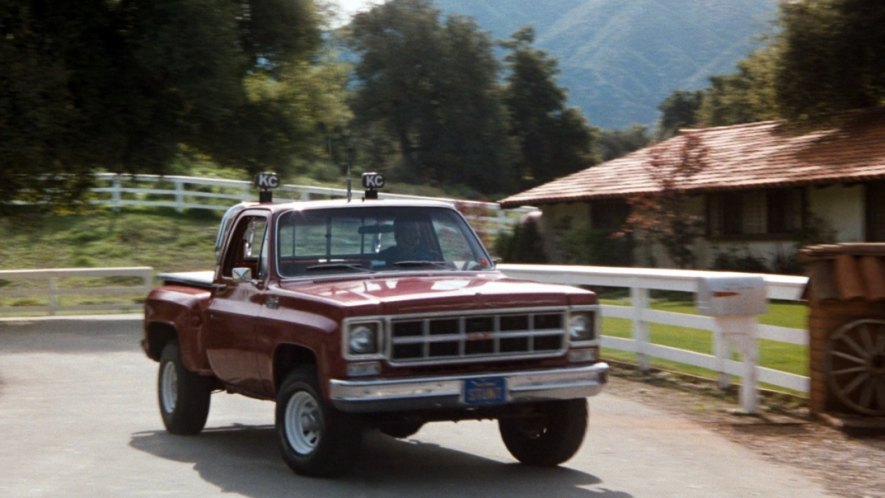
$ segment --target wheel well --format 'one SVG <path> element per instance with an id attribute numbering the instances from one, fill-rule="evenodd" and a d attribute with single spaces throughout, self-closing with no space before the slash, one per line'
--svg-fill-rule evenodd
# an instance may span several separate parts
<path id="1" fill-rule="evenodd" d="M 154 360 L 158 360 L 166 343 L 177 339 L 177 331 L 173 326 L 162 323 L 151 323 L 148 327 L 148 332 L 147 336 L 149 356 Z"/>
<path id="2" fill-rule="evenodd" d="M 279 346 L 275 352 L 274 365 L 274 385 L 278 388 L 290 371 L 304 365 L 311 365 L 315 368 L 317 363 L 315 354 L 309 349 L 299 346 L 288 344 Z"/>

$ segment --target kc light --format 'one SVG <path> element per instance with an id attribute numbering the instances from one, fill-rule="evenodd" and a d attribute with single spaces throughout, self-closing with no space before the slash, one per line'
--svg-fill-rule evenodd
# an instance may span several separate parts
<path id="1" fill-rule="evenodd" d="M 379 333 L 379 327 L 378 323 L 363 323 L 351 325 L 348 336 L 348 353 L 352 355 L 364 355 L 377 354 L 380 348 Z"/>
<path id="2" fill-rule="evenodd" d="M 595 339 L 595 332 L 594 313 L 574 313 L 569 318 L 569 331 L 571 342 L 577 342 L 590 341 Z"/>

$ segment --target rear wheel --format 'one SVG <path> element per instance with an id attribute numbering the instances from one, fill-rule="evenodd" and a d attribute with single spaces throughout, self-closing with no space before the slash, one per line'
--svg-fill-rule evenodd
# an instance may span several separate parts
<path id="1" fill-rule="evenodd" d="M 167 431 L 174 434 L 191 435 L 199 433 L 204 427 L 208 416 L 212 386 L 211 379 L 196 374 L 186 369 L 182 362 L 179 348 L 177 343 L 173 341 L 164 346 L 160 359 L 158 381 L 158 393 L 159 405 L 162 419 Z"/>
<path id="2" fill-rule="evenodd" d="M 323 403 L 313 371 L 309 368 L 292 371 L 283 383 L 277 396 L 276 415 L 276 427 L 284 461 L 296 473 L 310 476 L 323 477 L 339 475 L 347 470 L 352 463 L 361 443 L 362 433 L 361 426 L 358 421 Z"/>
<path id="3" fill-rule="evenodd" d="M 544 402 L 537 404 L 533 414 L 516 418 L 499 418 L 499 430 L 503 441 L 508 450 L 516 459 L 525 464 L 539 466 L 556 466 L 570 459 L 580 448 L 586 432 L 588 416 L 586 399 Z"/>

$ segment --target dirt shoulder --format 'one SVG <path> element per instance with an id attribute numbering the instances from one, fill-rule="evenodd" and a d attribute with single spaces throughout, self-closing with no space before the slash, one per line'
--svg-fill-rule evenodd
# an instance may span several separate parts
<path id="1" fill-rule="evenodd" d="M 834 495 L 855 498 L 885 498 L 885 435 L 881 432 L 850 435 L 820 420 L 812 419 L 803 401 L 793 397 L 774 393 L 762 393 L 758 415 L 745 415 L 740 409 L 736 389 L 722 390 L 712 382 L 662 371 L 642 373 L 630 366 L 614 364 L 608 390 L 662 410 L 681 414 L 764 456 L 774 462 L 791 465 L 802 470 L 812 479 L 818 480 Z"/>

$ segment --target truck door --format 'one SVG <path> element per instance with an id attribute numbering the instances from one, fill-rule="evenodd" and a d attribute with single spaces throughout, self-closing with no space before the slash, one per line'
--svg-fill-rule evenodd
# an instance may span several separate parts
<path id="1" fill-rule="evenodd" d="M 232 388 L 247 393 L 258 393 L 260 389 L 258 374 L 257 347 L 254 332 L 262 309 L 263 295 L 266 289 L 262 273 L 264 266 L 262 260 L 268 236 L 268 216 L 266 212 L 249 210 L 239 217 L 230 235 L 225 251 L 219 262 L 218 276 L 216 280 L 217 287 L 209 304 L 207 324 L 204 335 L 208 359 L 213 370 L 218 377 Z"/>

